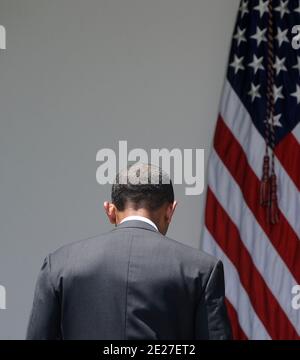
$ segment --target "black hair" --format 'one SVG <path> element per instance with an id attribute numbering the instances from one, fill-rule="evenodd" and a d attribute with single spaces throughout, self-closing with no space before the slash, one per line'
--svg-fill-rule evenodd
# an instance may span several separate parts
<path id="1" fill-rule="evenodd" d="M 144 183 L 132 184 L 128 180 L 126 184 L 119 183 L 119 174 L 116 179 L 116 183 L 112 187 L 111 197 L 112 203 L 116 206 L 119 211 L 123 211 L 129 205 L 136 210 L 142 208 L 152 211 L 156 210 L 166 203 L 174 203 L 174 192 L 172 182 L 170 179 L 168 183 L 163 183 L 161 169 L 159 179 L 154 185 L 149 182 L 145 184 Z"/>

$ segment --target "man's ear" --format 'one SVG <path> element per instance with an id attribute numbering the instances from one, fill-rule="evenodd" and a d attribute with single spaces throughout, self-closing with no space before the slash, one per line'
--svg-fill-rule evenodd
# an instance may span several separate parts
<path id="1" fill-rule="evenodd" d="M 103 205 L 104 207 L 105 212 L 111 224 L 116 224 L 116 208 L 114 204 L 110 203 L 107 201 L 105 201 Z"/>
<path id="2" fill-rule="evenodd" d="M 178 204 L 178 202 L 176 201 L 172 202 L 174 203 L 169 204 L 168 208 L 167 209 L 167 220 L 169 224 L 170 224 L 176 208 Z"/>

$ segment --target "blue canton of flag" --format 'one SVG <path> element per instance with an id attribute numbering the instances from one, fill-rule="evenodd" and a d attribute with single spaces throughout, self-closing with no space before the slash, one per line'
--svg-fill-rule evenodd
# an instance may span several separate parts
<path id="1" fill-rule="evenodd" d="M 267 101 L 267 68 L 268 48 L 267 44 L 268 18 L 268 0 L 261 0 L 258 4 L 254 1 L 242 1 L 240 13 L 235 29 L 230 58 L 230 65 L 228 71 L 228 78 L 230 83 L 247 109 L 258 131 L 264 136 L 265 128 Z M 275 73 L 274 96 L 275 107 L 274 120 L 274 126 L 276 138 L 275 144 L 281 141 L 285 135 L 294 129 L 300 121 L 300 53 L 293 49 L 292 44 L 292 30 L 293 26 L 300 24 L 300 0 L 273 0 L 274 32 L 274 65 Z"/>

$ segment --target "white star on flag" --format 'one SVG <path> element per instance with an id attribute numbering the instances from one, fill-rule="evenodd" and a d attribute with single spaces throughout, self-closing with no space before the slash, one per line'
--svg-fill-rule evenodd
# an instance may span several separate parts
<path id="1" fill-rule="evenodd" d="M 267 39 L 265 35 L 267 30 L 268 29 L 264 29 L 262 30 L 258 27 L 257 26 L 257 30 L 255 34 L 251 36 L 251 38 L 256 40 L 257 42 L 257 46 L 260 46 L 261 42 L 265 41 L 266 43 Z"/>
<path id="2" fill-rule="evenodd" d="M 255 54 L 254 53 L 253 60 L 248 66 L 253 68 L 254 72 L 254 74 L 256 74 L 258 70 L 264 70 L 264 66 L 262 65 L 263 61 L 263 57 L 257 58 Z"/>
<path id="3" fill-rule="evenodd" d="M 275 115 L 273 117 L 273 122 L 271 117 L 268 121 L 269 124 L 274 126 L 275 127 L 282 127 L 282 125 L 280 121 L 278 120 L 280 119 L 282 115 L 281 114 Z M 266 120 L 265 123 L 267 122 Z"/>
<path id="4" fill-rule="evenodd" d="M 260 15 L 260 17 L 263 17 L 264 14 L 268 12 L 268 5 L 269 1 L 267 0 L 265 2 L 262 0 L 260 0 L 258 5 L 255 7 L 254 6 L 254 10 L 255 10 L 259 11 Z"/>
<path id="5" fill-rule="evenodd" d="M 234 59 L 234 61 L 229 65 L 234 68 L 235 75 L 236 74 L 237 74 L 239 70 L 244 70 L 245 68 L 242 63 L 243 63 L 244 57 L 238 58 L 235 54 Z"/>
<path id="6" fill-rule="evenodd" d="M 238 44 L 238 46 L 239 46 L 241 42 L 247 42 L 245 35 L 246 29 L 243 29 L 243 30 L 238 27 L 237 29 L 237 33 L 235 34 L 234 39 L 236 39 Z"/>
<path id="7" fill-rule="evenodd" d="M 277 77 L 279 75 L 281 71 L 287 71 L 287 69 L 285 65 L 284 65 L 286 58 L 284 58 L 280 59 L 280 58 L 276 56 L 276 60 L 274 66 L 274 67 L 276 70 Z"/>
<path id="8" fill-rule="evenodd" d="M 274 96 L 274 101 L 276 104 L 277 100 L 282 99 L 284 99 L 284 97 L 282 93 L 283 86 L 277 87 L 275 84 L 273 88 Z"/>
<path id="9" fill-rule="evenodd" d="M 246 13 L 249 13 L 248 6 L 248 1 L 246 1 L 244 0 L 241 4 L 240 8 L 241 14 L 241 18 L 243 18 Z"/>
<path id="10" fill-rule="evenodd" d="M 275 11 L 280 12 L 281 19 L 283 18 L 285 14 L 289 14 L 290 12 L 288 8 L 288 0 L 285 1 L 281 0 L 279 6 L 275 8 Z"/>
<path id="11" fill-rule="evenodd" d="M 300 86 L 298 85 L 296 85 L 296 90 L 295 92 L 291 94 L 291 96 L 296 97 L 297 100 L 297 104 L 300 104 Z"/>
<path id="12" fill-rule="evenodd" d="M 287 38 L 288 29 L 282 31 L 279 27 L 277 33 L 276 38 L 279 44 L 279 47 L 281 47 L 281 45 L 285 42 L 289 43 L 288 36 Z"/>
<path id="13" fill-rule="evenodd" d="M 260 84 L 258 85 L 257 86 L 252 83 L 251 85 L 251 89 L 248 94 L 249 95 L 251 96 L 251 100 L 253 103 L 256 98 L 261 98 L 261 96 L 259 92 L 260 86 L 261 86 Z"/>

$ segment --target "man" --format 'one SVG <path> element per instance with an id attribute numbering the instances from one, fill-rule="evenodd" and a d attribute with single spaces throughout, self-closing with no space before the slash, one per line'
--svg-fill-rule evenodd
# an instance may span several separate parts
<path id="1" fill-rule="evenodd" d="M 231 339 L 231 331 L 224 301 L 224 280 L 222 263 L 210 256 L 165 236 L 177 204 L 175 200 L 171 179 L 161 169 L 151 165 L 137 164 L 119 174 L 112 188 L 112 203 L 104 202 L 104 208 L 110 222 L 116 226 L 113 230 L 105 234 L 62 247 L 45 259 L 37 282 L 33 306 L 27 332 L 27 339 L 96 339 L 111 340 L 126 339 L 168 340 Z"/>

